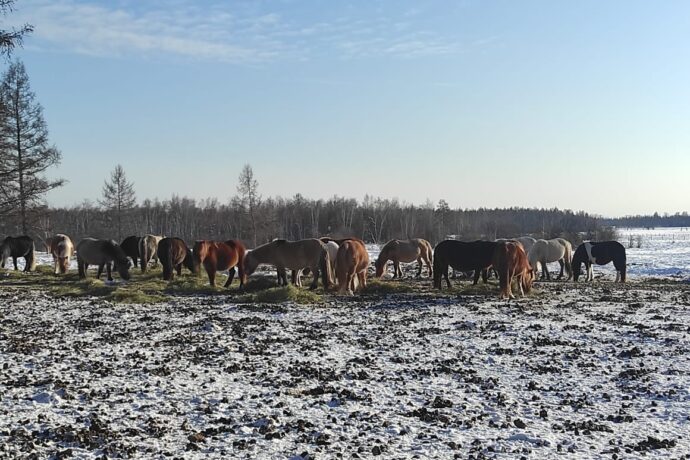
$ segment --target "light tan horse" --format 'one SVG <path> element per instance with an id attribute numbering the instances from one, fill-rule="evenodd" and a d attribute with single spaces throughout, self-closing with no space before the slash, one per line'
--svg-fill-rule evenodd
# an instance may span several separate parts
<path id="1" fill-rule="evenodd" d="M 158 243 L 165 237 L 161 236 L 148 234 L 140 238 L 139 243 L 139 250 L 141 269 L 142 273 L 145 273 L 151 260 L 156 264 L 158 263 L 158 258 L 157 251 Z"/>
<path id="2" fill-rule="evenodd" d="M 380 277 L 384 274 L 388 260 L 392 260 L 394 265 L 394 273 L 393 278 L 402 277 L 403 273 L 400 267 L 400 263 L 410 263 L 416 260 L 418 263 L 417 277 L 421 276 L 422 267 L 424 262 L 428 269 L 429 277 L 432 277 L 432 255 L 433 251 L 429 242 L 424 239 L 419 239 L 399 240 L 395 239 L 390 241 L 384 245 L 375 263 L 376 271 L 376 277 Z"/>
<path id="3" fill-rule="evenodd" d="M 564 272 L 564 267 L 568 274 L 568 280 L 572 279 L 572 246 L 570 242 L 562 238 L 556 238 L 548 240 L 537 240 L 528 253 L 529 263 L 536 275 L 538 262 L 542 268 L 541 278 L 552 279 L 548 270 L 547 263 L 559 261 L 560 267 L 560 272 L 558 279 L 562 279 Z"/>
<path id="4" fill-rule="evenodd" d="M 299 271 L 307 266 L 315 276 L 309 289 L 317 288 L 319 274 L 321 274 L 324 288 L 328 288 L 332 279 L 330 262 L 327 249 L 319 239 L 305 239 L 292 242 L 282 239 L 278 239 L 260 246 L 248 252 L 244 259 L 245 273 L 248 276 L 252 274 L 260 264 L 275 265 L 280 280 L 287 286 L 286 269 Z M 296 276 L 296 284 L 301 287 L 301 277 Z"/>
<path id="5" fill-rule="evenodd" d="M 54 266 L 54 274 L 65 274 L 69 267 L 71 257 L 73 257 L 75 253 L 75 247 L 70 237 L 64 234 L 57 234 L 45 242 L 53 258 Z"/>
<path id="6" fill-rule="evenodd" d="M 367 272 L 369 264 L 369 255 L 363 242 L 358 239 L 347 239 L 340 244 L 336 258 L 336 276 L 339 286 L 339 293 L 344 294 L 353 295 L 356 289 L 362 289 L 366 287 Z"/>

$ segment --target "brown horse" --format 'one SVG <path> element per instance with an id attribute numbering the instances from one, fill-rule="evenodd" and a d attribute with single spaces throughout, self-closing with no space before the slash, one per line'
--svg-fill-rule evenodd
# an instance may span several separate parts
<path id="1" fill-rule="evenodd" d="M 194 269 L 193 254 L 182 239 L 173 237 L 172 239 L 168 237 L 161 240 L 158 244 L 157 251 L 157 255 L 163 269 L 163 279 L 168 281 L 174 279 L 174 271 L 177 271 L 178 277 L 182 273 L 182 264 L 194 274 Z"/>
<path id="2" fill-rule="evenodd" d="M 269 264 L 275 266 L 279 277 L 279 285 L 281 280 L 287 286 L 286 269 L 299 271 L 307 266 L 315 276 L 309 288 L 314 290 L 317 286 L 319 274 L 321 274 L 324 288 L 328 288 L 331 277 L 331 268 L 327 249 L 319 239 L 308 239 L 293 241 L 278 239 L 260 246 L 250 251 L 245 258 L 244 266 L 246 275 L 251 275 L 260 264 Z M 296 276 L 296 284 L 301 287 L 301 277 Z"/>
<path id="3" fill-rule="evenodd" d="M 394 265 L 394 273 L 393 278 L 402 277 L 403 273 L 400 267 L 400 262 L 407 263 L 418 261 L 417 277 L 421 276 L 423 261 L 426 265 L 431 278 L 432 274 L 432 248 L 429 242 L 424 239 L 416 239 L 400 240 L 394 239 L 385 244 L 380 253 L 375 263 L 376 271 L 376 277 L 380 277 L 384 274 L 388 260 L 392 260 Z"/>
<path id="4" fill-rule="evenodd" d="M 217 271 L 223 271 L 228 270 L 228 279 L 223 287 L 230 287 L 236 272 L 236 266 L 239 271 L 240 288 L 243 288 L 246 281 L 246 276 L 244 268 L 246 249 L 244 245 L 238 240 L 230 240 L 222 242 L 202 240 L 195 243 L 193 251 L 194 273 L 199 274 L 202 263 L 207 273 L 209 280 L 211 286 L 215 286 L 215 276 Z"/>
<path id="5" fill-rule="evenodd" d="M 533 280 L 533 271 L 526 254 L 521 244 L 513 241 L 506 241 L 504 242 L 498 242 L 495 249 L 492 264 L 499 276 L 500 298 L 514 298 L 511 287 L 513 278 L 517 278 L 522 296 L 530 292 Z"/>
<path id="6" fill-rule="evenodd" d="M 351 296 L 357 288 L 362 289 L 366 287 L 367 270 L 369 265 L 369 256 L 363 241 L 356 239 L 349 239 L 344 241 L 340 244 L 336 258 L 336 276 L 339 286 L 339 292 L 342 294 L 346 293 Z"/>
<path id="7" fill-rule="evenodd" d="M 73 257 L 75 253 L 75 248 L 73 242 L 67 235 L 61 234 L 57 234 L 45 242 L 53 258 L 54 266 L 54 274 L 65 274 L 69 267 L 71 257 Z"/>

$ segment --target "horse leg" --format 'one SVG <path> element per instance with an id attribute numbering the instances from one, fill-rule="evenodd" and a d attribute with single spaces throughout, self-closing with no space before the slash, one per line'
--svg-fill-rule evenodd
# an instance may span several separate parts
<path id="1" fill-rule="evenodd" d="M 102 275 L 105 264 L 99 264 L 98 266 L 97 275 L 97 279 L 100 279 L 101 274 Z"/>
<path id="2" fill-rule="evenodd" d="M 476 269 L 474 272 L 473 285 L 474 285 L 478 284 L 479 278 L 481 274 L 481 269 Z"/>
<path id="3" fill-rule="evenodd" d="M 175 267 L 178 276 L 181 276 L 182 270 L 182 262 Z"/>
<path id="4" fill-rule="evenodd" d="M 320 275 L 320 269 L 318 265 L 317 263 L 317 265 L 311 268 L 314 277 L 309 289 L 312 290 L 316 289 L 318 286 L 318 279 Z"/>
<path id="5" fill-rule="evenodd" d="M 54 274 L 57 275 L 59 274 L 59 267 L 58 269 L 59 262 L 58 258 L 54 258 Z"/>
<path id="6" fill-rule="evenodd" d="M 483 269 L 482 268 L 481 273 L 483 284 L 487 284 L 488 280 L 488 274 L 489 270 L 487 269 Z"/>
<path id="7" fill-rule="evenodd" d="M 421 256 L 417 259 L 418 265 L 418 269 L 416 274 L 416 278 L 420 278 L 423 266 L 423 264 Z"/>
<path id="8" fill-rule="evenodd" d="M 13 261 L 14 269 L 17 270 L 18 270 L 17 257 L 13 257 Z"/>
<path id="9" fill-rule="evenodd" d="M 216 271 L 214 267 L 206 267 L 207 275 L 208 273 L 209 282 L 210 286 L 214 287 L 216 286 L 215 281 L 215 279 Z"/>
<path id="10" fill-rule="evenodd" d="M 550 281 L 551 281 L 550 271 L 549 271 L 546 259 L 544 259 L 541 263 L 543 268 L 543 272 L 545 275 L 547 280 Z"/>
<path id="11" fill-rule="evenodd" d="M 112 274 L 112 264 L 110 263 L 106 263 L 106 267 L 107 279 L 109 281 L 113 281 Z"/>
<path id="12" fill-rule="evenodd" d="M 563 278 L 564 273 L 565 263 L 563 259 L 559 259 L 560 271 L 559 275 L 557 279 L 560 280 Z"/>
<path id="13" fill-rule="evenodd" d="M 228 278 L 224 286 L 226 288 L 228 288 L 231 284 L 234 278 L 236 272 L 236 268 L 234 267 L 233 267 L 229 270 L 228 274 Z"/>

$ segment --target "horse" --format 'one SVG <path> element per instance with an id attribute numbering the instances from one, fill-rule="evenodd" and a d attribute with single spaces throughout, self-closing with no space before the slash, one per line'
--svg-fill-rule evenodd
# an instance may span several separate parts
<path id="1" fill-rule="evenodd" d="M 422 267 L 424 262 L 428 269 L 430 278 L 433 272 L 431 260 L 432 258 L 432 248 L 429 242 L 424 239 L 417 239 L 399 240 L 395 239 L 386 243 L 381 250 L 379 256 L 375 262 L 375 266 L 376 270 L 375 274 L 378 279 L 384 274 L 388 260 L 392 260 L 394 265 L 394 273 L 393 278 L 402 277 L 403 273 L 400 267 L 400 262 L 407 263 L 418 261 L 417 277 L 421 276 Z"/>
<path id="2" fill-rule="evenodd" d="M 336 257 L 336 276 L 339 286 L 339 293 L 352 295 L 357 288 L 361 289 L 366 287 L 367 272 L 369 264 L 369 256 L 364 244 L 361 240 L 351 239 L 343 242 L 339 248 Z"/>
<path id="3" fill-rule="evenodd" d="M 54 266 L 54 274 L 65 274 L 69 268 L 71 256 L 74 256 L 75 250 L 73 242 L 67 235 L 61 234 L 57 234 L 46 242 L 48 248 L 53 258 Z"/>
<path id="4" fill-rule="evenodd" d="M 187 246 L 183 239 L 174 237 L 162 238 L 157 247 L 157 254 L 158 258 L 161 263 L 163 271 L 163 279 L 167 281 L 173 280 L 175 269 L 179 277 L 182 273 L 182 264 L 194 274 L 194 264 L 192 251 Z"/>
<path id="5" fill-rule="evenodd" d="M 25 260 L 24 272 L 29 272 L 35 270 L 36 266 L 35 247 L 33 239 L 27 236 L 13 237 L 9 236 L 4 239 L 0 245 L 0 255 L 1 259 L 0 268 L 5 268 L 7 261 L 10 256 L 13 260 L 14 269 L 18 271 L 17 259 L 22 256 Z"/>
<path id="6" fill-rule="evenodd" d="M 546 263 L 558 261 L 560 265 L 560 272 L 558 279 L 562 278 L 564 273 L 564 269 L 567 270 L 568 276 L 567 280 L 572 279 L 572 268 L 571 264 L 572 254 L 572 245 L 568 240 L 561 238 L 556 238 L 548 240 L 541 239 L 536 241 L 532 247 L 528 252 L 528 260 L 536 276 L 539 262 L 542 268 L 541 278 L 551 280 L 551 277 Z"/>
<path id="7" fill-rule="evenodd" d="M 503 241 L 498 243 L 494 251 L 492 262 L 494 269 L 498 272 L 500 291 L 499 298 L 506 298 L 510 299 L 514 298 L 511 285 L 513 278 L 517 277 L 520 290 L 522 296 L 531 291 L 533 276 L 533 271 L 529 263 L 528 257 L 523 248 L 521 243 L 514 241 Z"/>
<path id="8" fill-rule="evenodd" d="M 153 259 L 155 264 L 158 264 L 157 248 L 158 244 L 164 237 L 150 234 L 147 234 L 139 239 L 139 249 L 141 270 L 144 274 L 148 267 L 148 263 Z"/>
<path id="9" fill-rule="evenodd" d="M 620 243 L 616 241 L 593 242 L 589 241 L 579 245 L 575 251 L 572 262 L 573 274 L 573 278 L 577 283 L 581 269 L 581 264 L 584 263 L 587 273 L 585 281 L 589 281 L 593 280 L 593 275 L 592 264 L 605 265 L 612 261 L 617 272 L 616 282 L 626 282 L 626 254 L 625 247 Z"/>
<path id="10" fill-rule="evenodd" d="M 335 266 L 337 253 L 339 248 L 339 244 L 334 240 L 327 237 L 322 237 L 324 238 L 319 238 L 324 244 L 329 256 L 329 260 L 331 265 L 331 275 L 334 276 L 335 272 Z M 292 283 L 297 285 L 297 276 L 308 275 L 310 271 L 309 267 L 305 267 L 300 270 L 292 270 Z M 334 284 L 334 280 L 332 277 L 329 281 L 330 284 Z M 279 275 L 279 277 L 279 284 L 283 281 Z"/>
<path id="11" fill-rule="evenodd" d="M 476 285 L 481 274 L 485 283 L 487 280 L 487 269 L 491 267 L 494 253 L 496 247 L 499 243 L 492 241 L 484 241 L 480 240 L 471 242 L 466 242 L 454 240 L 444 240 L 435 247 L 433 257 L 433 271 L 434 287 L 440 290 L 442 277 L 445 278 L 448 288 L 452 287 L 448 275 L 448 270 L 449 266 L 455 270 L 464 272 L 474 270 L 474 276 L 473 285 Z"/>
<path id="12" fill-rule="evenodd" d="M 139 242 L 142 237 L 136 236 L 128 236 L 120 243 L 120 247 L 122 248 L 126 255 L 132 259 L 134 267 L 137 267 L 138 261 L 140 257 L 139 246 Z"/>
<path id="13" fill-rule="evenodd" d="M 240 288 L 241 290 L 246 282 L 246 273 L 244 269 L 244 263 L 246 255 L 246 249 L 243 243 L 238 240 L 229 240 L 222 242 L 203 240 L 195 242 L 193 253 L 193 272 L 197 275 L 200 271 L 200 266 L 203 264 L 208 276 L 210 285 L 215 287 L 215 276 L 218 271 L 223 271 L 228 270 L 228 278 L 224 286 L 226 288 L 230 286 L 234 278 L 236 271 L 236 267 L 239 272 Z"/>
<path id="14" fill-rule="evenodd" d="M 275 265 L 280 281 L 287 285 L 286 269 L 300 270 L 307 266 L 315 276 L 310 286 L 310 290 L 317 287 L 319 274 L 321 274 L 324 288 L 328 288 L 332 279 L 331 268 L 328 251 L 323 243 L 317 239 L 306 239 L 295 241 L 290 241 L 279 239 L 260 246 L 249 252 L 245 258 L 244 265 L 247 276 L 251 275 L 260 264 Z M 295 281 L 297 285 L 301 287 L 301 277 L 297 276 Z"/>
<path id="15" fill-rule="evenodd" d="M 87 269 L 90 264 L 98 265 L 97 279 L 99 279 L 105 266 L 107 273 L 107 280 L 112 282 L 112 264 L 114 264 L 120 276 L 124 280 L 130 280 L 130 275 L 129 270 L 130 266 L 130 262 L 127 256 L 120 246 L 115 241 L 102 239 L 86 238 L 77 243 L 77 258 L 79 278 L 86 278 Z"/>

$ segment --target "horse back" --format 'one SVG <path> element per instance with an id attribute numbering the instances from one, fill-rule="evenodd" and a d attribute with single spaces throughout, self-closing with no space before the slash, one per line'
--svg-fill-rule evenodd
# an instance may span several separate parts
<path id="1" fill-rule="evenodd" d="M 452 240 L 445 240 L 438 244 L 434 251 L 434 259 L 440 263 L 444 262 L 457 270 L 464 271 L 474 270 L 487 268 L 492 265 L 492 260 L 498 243 L 491 241 L 484 241 L 480 240 L 471 242 L 467 242 Z"/>

